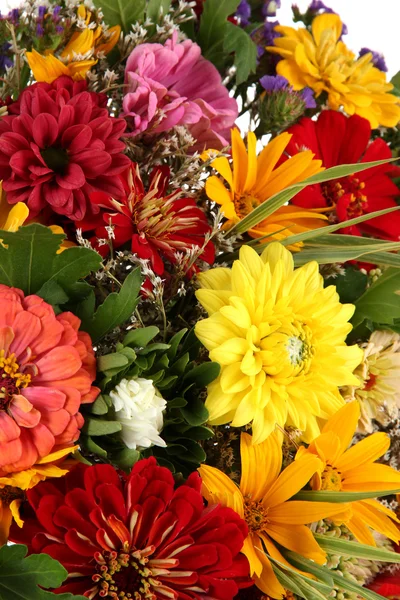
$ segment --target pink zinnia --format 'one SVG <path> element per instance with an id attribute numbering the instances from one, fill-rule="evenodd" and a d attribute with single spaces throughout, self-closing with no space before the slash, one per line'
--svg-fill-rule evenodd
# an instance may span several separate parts
<path id="1" fill-rule="evenodd" d="M 177 125 L 186 125 L 197 142 L 194 149 L 219 148 L 229 145 L 230 131 L 238 115 L 237 101 L 230 97 L 228 91 L 222 84 L 220 74 L 213 64 L 201 56 L 201 48 L 189 39 L 178 44 L 176 32 L 172 38 L 166 41 L 165 45 L 154 43 L 143 44 L 134 49 L 127 61 L 125 81 L 128 87 L 123 102 L 124 117 L 127 117 L 132 129 L 131 136 L 144 132 L 153 134 L 165 131 Z"/>
<path id="2" fill-rule="evenodd" d="M 81 404 L 93 402 L 99 393 L 98 388 L 91 386 L 96 374 L 96 363 L 89 335 L 79 331 L 80 320 L 71 313 L 67 312 L 55 315 L 53 308 L 37 295 L 25 296 L 21 290 L 0 284 L 0 476 L 27 469 L 59 446 L 67 446 L 77 440 L 83 423 L 83 416 L 78 412 Z"/>
<path id="3" fill-rule="evenodd" d="M 129 166 L 131 160 L 122 153 L 126 146 L 120 139 L 126 127 L 125 120 L 110 117 L 106 105 L 107 99 L 105 95 L 88 92 L 86 82 L 73 82 L 71 78 L 62 76 L 51 84 L 39 83 L 24 89 L 17 103 L 9 107 L 9 114 L 0 120 L 0 176 L 9 203 L 26 202 L 33 218 L 47 206 L 57 213 L 75 220 L 82 219 L 91 207 L 89 197 L 93 191 L 106 191 L 118 198 L 123 192 L 122 184 L 116 176 Z"/>

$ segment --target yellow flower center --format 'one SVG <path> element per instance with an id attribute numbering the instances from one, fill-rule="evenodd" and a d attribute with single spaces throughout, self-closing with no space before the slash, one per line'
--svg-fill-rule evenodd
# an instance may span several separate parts
<path id="1" fill-rule="evenodd" d="M 262 502 L 258 501 L 253 501 L 250 497 L 246 497 L 244 504 L 244 518 L 248 526 L 250 532 L 262 531 L 266 526 L 269 522 L 268 517 L 268 508 L 263 506 Z"/>
<path id="2" fill-rule="evenodd" d="M 234 198 L 234 203 L 235 211 L 238 217 L 242 218 L 249 214 L 255 208 L 259 205 L 259 201 L 254 196 L 246 194 L 235 193 Z"/>
<path id="3" fill-rule="evenodd" d="M 5 410 L 13 395 L 20 393 L 20 389 L 28 386 L 31 380 L 31 375 L 22 373 L 21 372 L 14 353 L 10 354 L 6 359 L 4 350 L 0 350 L 0 410 Z"/>
<path id="4" fill-rule="evenodd" d="M 8 506 L 15 500 L 24 500 L 25 496 L 24 492 L 20 488 L 8 485 L 0 488 L 0 506 Z"/>
<path id="5" fill-rule="evenodd" d="M 327 464 L 321 476 L 321 490 L 338 491 L 342 490 L 342 482 L 341 473 L 335 468 Z"/>

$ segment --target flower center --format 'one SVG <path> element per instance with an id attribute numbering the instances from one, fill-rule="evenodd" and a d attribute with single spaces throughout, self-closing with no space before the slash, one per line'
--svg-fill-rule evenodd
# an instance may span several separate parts
<path id="1" fill-rule="evenodd" d="M 236 214 L 241 218 L 249 214 L 255 208 L 259 205 L 258 200 L 254 197 L 248 194 L 242 195 L 235 192 L 234 199 L 234 205 Z"/>
<path id="2" fill-rule="evenodd" d="M 343 179 L 341 183 L 337 181 L 326 182 L 322 187 L 322 192 L 326 200 L 329 205 L 335 207 L 344 194 L 349 194 L 349 200 L 346 209 L 349 218 L 352 218 L 363 215 L 367 206 L 367 198 L 363 192 L 366 184 L 353 175 L 349 175 L 346 179 Z"/>
<path id="3" fill-rule="evenodd" d="M 268 515 L 269 509 L 263 506 L 261 501 L 253 501 L 250 497 L 246 497 L 244 504 L 244 518 L 248 526 L 250 532 L 255 532 L 263 530 L 269 522 Z"/>
<path id="4" fill-rule="evenodd" d="M 9 506 L 13 501 L 18 499 L 23 500 L 25 496 L 24 492 L 19 488 L 8 485 L 0 488 L 0 498 L 1 504 L 5 506 Z"/>
<path id="5" fill-rule="evenodd" d="M 342 490 L 342 482 L 341 473 L 335 468 L 327 464 L 321 476 L 322 483 L 321 490 L 338 491 Z"/>
<path id="6" fill-rule="evenodd" d="M 62 148 L 58 147 L 50 147 L 45 149 L 41 150 L 41 155 L 45 162 L 48 167 L 52 170 L 57 173 L 63 173 L 69 162 L 68 154 L 66 150 Z"/>
<path id="7" fill-rule="evenodd" d="M 92 580 L 96 583 L 98 588 L 97 593 L 102 598 L 145 600 L 155 600 L 158 598 L 152 588 L 158 585 L 158 581 L 153 578 L 153 572 L 146 566 L 149 560 L 148 556 L 152 554 L 154 550 L 154 546 L 150 546 L 143 550 L 136 550 L 118 553 L 113 551 L 95 554 L 96 566 L 97 573 L 92 576 Z"/>
<path id="8" fill-rule="evenodd" d="M 0 350 L 0 410 L 6 410 L 13 396 L 20 394 L 20 389 L 25 388 L 29 385 L 31 378 L 31 374 L 24 374 L 19 371 L 20 368 L 18 364 L 14 353 L 10 354 L 6 359 L 4 350 Z"/>
<path id="9" fill-rule="evenodd" d="M 286 344 L 286 348 L 290 361 L 292 365 L 297 365 L 303 362 L 310 355 L 310 351 L 309 347 L 306 342 L 297 336 L 290 336 Z"/>

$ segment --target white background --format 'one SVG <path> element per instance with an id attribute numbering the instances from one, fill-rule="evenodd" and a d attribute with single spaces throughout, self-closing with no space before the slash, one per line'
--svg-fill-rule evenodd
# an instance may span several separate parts
<path id="1" fill-rule="evenodd" d="M 338 13 L 346 24 L 349 32 L 343 39 L 352 51 L 357 53 L 363 46 L 384 53 L 389 70 L 389 80 L 400 68 L 400 0 L 325 0 L 325 4 L 329 6 Z M 282 24 L 291 24 L 291 8 L 292 0 L 281 0 L 282 7 L 278 12 L 277 17 Z M 4 15 L 10 7 L 16 7 L 20 4 L 20 0 L 0 0 L 0 10 Z M 307 0 L 296 0 L 303 12 L 309 3 Z M 125 2 L 135 2 L 135 0 L 125 0 Z"/>

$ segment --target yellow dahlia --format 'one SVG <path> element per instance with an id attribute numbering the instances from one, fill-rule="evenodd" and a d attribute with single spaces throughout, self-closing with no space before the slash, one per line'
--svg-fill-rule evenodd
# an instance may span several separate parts
<path id="1" fill-rule="evenodd" d="M 300 90 L 306 87 L 312 88 L 318 97 L 323 91 L 327 93 L 327 101 L 330 108 L 337 110 L 342 107 L 348 115 L 357 114 L 367 119 L 373 128 L 383 125 L 389 127 L 395 127 L 400 119 L 399 99 L 390 93 L 394 86 L 387 82 L 385 73 L 374 66 L 371 53 L 366 54 L 357 60 L 354 55 L 340 39 L 343 23 L 338 15 L 325 13 L 314 18 L 311 32 L 304 28 L 295 29 L 291 27 L 278 26 L 274 29 L 282 35 L 274 40 L 275 45 L 267 48 L 270 52 L 278 54 L 282 57 L 277 66 L 277 72 L 288 80 L 295 90 Z"/>
<path id="2" fill-rule="evenodd" d="M 104 31 L 101 26 L 88 27 L 91 23 L 91 13 L 83 4 L 78 7 L 77 14 L 79 20 L 85 25 L 84 29 L 74 32 L 70 39 L 58 58 L 51 53 L 42 55 L 35 50 L 26 53 L 27 61 L 36 81 L 50 83 L 62 75 L 66 75 L 75 80 L 85 79 L 87 73 L 97 62 L 98 56 L 108 54 L 114 47 L 118 41 L 121 30 L 119 24 Z"/>
<path id="3" fill-rule="evenodd" d="M 280 134 L 269 143 L 257 157 L 256 150 L 256 136 L 250 131 L 247 137 L 247 150 L 239 131 L 233 128 L 231 133 L 232 153 L 232 168 L 229 160 L 225 157 L 218 157 L 210 164 L 221 176 L 229 186 L 228 190 L 218 176 L 210 176 L 206 182 L 206 193 L 210 199 L 221 205 L 221 211 L 228 220 L 224 228 L 229 228 L 251 212 L 256 207 L 265 202 L 275 194 L 293 184 L 301 181 L 323 170 L 321 160 L 313 160 L 314 155 L 309 149 L 299 153 L 278 165 L 292 136 L 287 133 Z M 295 206 L 283 206 L 248 232 L 253 239 L 269 235 L 274 239 L 279 240 L 298 233 L 323 226 L 323 221 L 328 219 L 318 210 L 308 210 Z"/>
<path id="4" fill-rule="evenodd" d="M 317 458 L 299 461 L 295 461 L 282 471 L 282 450 L 276 432 L 261 444 L 254 446 L 250 435 L 242 432 L 240 441 L 241 459 L 241 479 L 239 487 L 222 471 L 207 465 L 202 465 L 199 470 L 202 480 L 202 492 L 206 499 L 213 504 L 220 504 L 232 508 L 247 522 L 249 533 L 242 550 L 248 559 L 250 566 L 250 575 L 255 578 L 256 586 L 272 598 L 283 598 L 285 591 L 274 574 L 269 556 L 287 566 L 288 564 L 276 544 L 322 564 L 326 561 L 325 552 L 320 548 L 307 525 L 324 518 L 347 514 L 348 505 L 321 502 L 287 501 L 304 487 L 308 481 L 320 467 L 321 463 Z"/>
<path id="5" fill-rule="evenodd" d="M 63 476 L 69 471 L 54 464 L 78 448 L 78 446 L 69 447 L 58 450 L 37 461 L 37 463 L 27 470 L 9 474 L 0 478 L 0 547 L 7 542 L 10 528 L 13 518 L 20 528 L 24 525 L 18 510 L 24 498 L 24 491 L 32 488 L 40 482 L 49 477 L 54 478 Z"/>
<path id="6" fill-rule="evenodd" d="M 197 298 L 210 316 L 196 324 L 196 335 L 209 351 L 210 359 L 221 365 L 220 377 L 209 386 L 206 403 L 210 423 L 216 425 L 231 422 L 235 428 L 252 423 L 254 443 L 260 443 L 270 435 L 277 424 L 282 427 L 288 424 L 305 432 L 304 439 L 310 441 L 319 433 L 318 418 L 327 419 L 345 403 L 337 387 L 358 384 L 358 379 L 351 373 L 362 359 L 362 350 L 357 346 L 346 346 L 345 340 L 352 327 L 348 322 L 354 311 L 354 305 L 341 304 L 335 286 L 325 288 L 316 262 L 309 263 L 295 270 L 291 253 L 278 242 L 272 242 L 260 256 L 249 246 L 241 246 L 239 260 L 234 261 L 232 268 L 215 268 L 200 274 L 198 278 L 202 289 L 196 292 Z"/>
<path id="7" fill-rule="evenodd" d="M 384 433 L 376 433 L 349 447 L 355 433 L 360 415 L 359 403 L 355 401 L 344 405 L 325 425 L 320 435 L 314 439 L 307 449 L 303 447 L 299 448 L 296 458 L 301 460 L 307 455 L 313 454 L 321 458 L 321 466 L 310 482 L 313 490 L 325 490 L 349 492 L 361 492 L 400 489 L 400 473 L 386 465 L 374 463 L 386 453 L 390 445 L 390 438 Z M 400 528 L 394 523 L 400 523 L 395 514 L 376 500 L 369 499 L 351 502 L 351 516 L 342 520 L 360 543 L 376 546 L 371 530 L 377 531 L 397 543 L 400 539 Z"/>
<path id="8" fill-rule="evenodd" d="M 369 341 L 361 346 L 364 352 L 363 361 L 353 373 L 359 378 L 359 386 L 342 389 L 342 394 L 346 400 L 351 399 L 356 399 L 360 402 L 361 414 L 358 428 L 362 431 L 369 433 L 373 431 L 373 419 L 386 426 L 390 421 L 397 418 L 400 407 L 400 336 L 396 333 L 389 331 L 376 331 L 371 334 Z"/>

